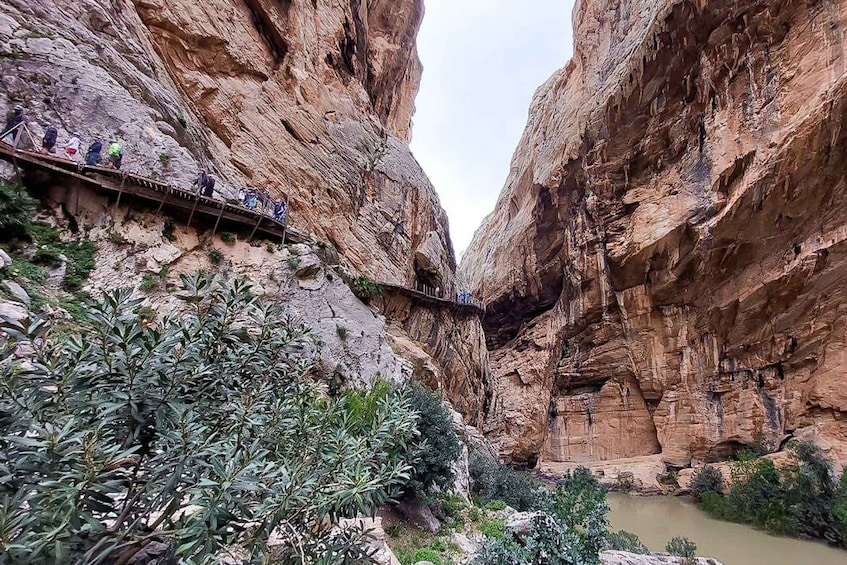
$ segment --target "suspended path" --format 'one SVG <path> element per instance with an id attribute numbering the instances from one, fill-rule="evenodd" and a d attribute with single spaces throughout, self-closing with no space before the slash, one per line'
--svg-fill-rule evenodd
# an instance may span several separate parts
<path id="1" fill-rule="evenodd" d="M 251 210 L 229 202 L 199 195 L 192 191 L 178 188 L 154 179 L 106 167 L 86 165 L 44 153 L 16 148 L 0 141 L 0 158 L 23 171 L 34 171 L 71 178 L 91 186 L 99 191 L 116 195 L 116 205 L 120 204 L 122 198 L 138 199 L 157 206 L 157 213 L 165 209 L 175 212 L 188 213 L 187 226 L 195 218 L 202 219 L 206 224 L 214 222 L 212 233 L 216 232 L 222 221 L 238 224 L 246 230 L 251 230 L 250 239 L 257 235 L 268 238 L 279 239 L 286 243 L 300 243 L 310 241 L 307 236 L 259 211 Z M 413 288 L 393 284 L 381 283 L 383 289 L 400 293 L 415 301 L 440 306 L 448 306 L 457 310 L 482 315 L 486 312 L 484 305 L 468 296 L 445 298 L 442 291 L 431 286 L 419 283 Z"/>

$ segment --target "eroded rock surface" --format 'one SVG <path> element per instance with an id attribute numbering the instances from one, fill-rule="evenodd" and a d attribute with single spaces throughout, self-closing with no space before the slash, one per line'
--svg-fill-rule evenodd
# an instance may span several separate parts
<path id="1" fill-rule="evenodd" d="M 96 138 L 122 141 L 125 151 L 124 169 L 188 186 L 201 168 L 215 172 L 220 192 L 231 197 L 238 186 L 266 187 L 274 197 L 290 197 L 289 220 L 297 229 L 331 242 L 358 271 L 376 280 L 413 286 L 416 275 L 444 288 L 452 288 L 455 265 L 445 216 L 433 188 L 406 146 L 421 72 L 414 41 L 423 13 L 422 0 L 391 1 L 223 0 L 194 1 L 122 0 L 108 3 L 86 0 L 61 5 L 47 0 L 10 0 L 0 5 L 0 108 L 22 102 L 37 137 L 50 122 L 58 126 L 60 147 L 74 130 L 80 133 L 85 146 Z"/>
<path id="2" fill-rule="evenodd" d="M 466 254 L 460 272 L 489 305 L 485 323 L 495 388 L 486 426 L 507 459 L 520 463 L 602 460 L 658 454 L 672 466 L 721 459 L 762 436 L 778 444 L 786 435 L 813 435 L 837 457 L 843 457 L 847 410 L 845 283 L 847 272 L 847 50 L 847 1 L 804 2 L 751 0 L 646 1 L 580 0 L 574 9 L 575 55 L 537 91 L 503 194 Z"/>

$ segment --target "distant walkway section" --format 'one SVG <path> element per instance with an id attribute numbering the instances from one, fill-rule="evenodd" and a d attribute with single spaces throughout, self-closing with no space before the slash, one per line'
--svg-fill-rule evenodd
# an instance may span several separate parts
<path id="1" fill-rule="evenodd" d="M 482 303 L 466 295 L 461 301 L 459 296 L 454 296 L 450 298 L 443 296 L 442 292 L 431 286 L 420 283 L 417 284 L 415 289 L 392 284 L 378 283 L 384 289 L 398 292 L 418 302 L 427 303 L 444 306 L 448 306 L 457 310 L 468 312 L 479 315 L 484 315 L 486 306 Z"/>
<path id="2" fill-rule="evenodd" d="M 105 167 L 85 165 L 47 154 L 15 148 L 0 142 L 0 158 L 25 171 L 41 171 L 81 181 L 101 191 L 117 195 L 117 205 L 124 198 L 140 199 L 157 206 L 157 213 L 164 209 L 188 213 L 187 226 L 196 218 L 202 218 L 206 224 L 214 223 L 213 233 L 217 231 L 221 221 L 233 222 L 241 225 L 253 237 L 257 235 L 267 238 L 279 239 L 289 243 L 299 243 L 307 241 L 307 237 L 288 226 L 263 213 L 221 200 L 211 198 L 149 178 Z"/>

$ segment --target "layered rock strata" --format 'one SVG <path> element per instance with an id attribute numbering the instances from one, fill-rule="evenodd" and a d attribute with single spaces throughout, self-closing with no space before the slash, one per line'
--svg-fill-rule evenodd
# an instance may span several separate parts
<path id="1" fill-rule="evenodd" d="M 847 274 L 847 50 L 847 3 L 841 0 L 787 1 L 664 0 L 660 1 L 580 0 L 574 8 L 575 48 L 573 59 L 538 90 L 506 184 L 497 205 L 468 250 L 460 270 L 489 304 L 485 325 L 495 390 L 487 421 L 487 433 L 499 440 L 503 455 L 514 462 L 597 460 L 660 454 L 666 463 L 685 467 L 693 460 L 718 460 L 763 437 L 777 445 L 790 434 L 816 438 L 839 457 L 847 456 L 847 369 L 845 361 Z"/>
<path id="2" fill-rule="evenodd" d="M 377 280 L 410 285 L 421 277 L 434 286 L 452 288 L 455 263 L 449 239 L 447 221 L 434 190 L 407 147 L 421 69 L 414 40 L 423 15 L 422 0 L 385 1 L 229 0 L 192 1 L 116 0 L 107 4 L 90 0 L 61 4 L 44 0 L 10 0 L 0 5 L 0 106 L 23 103 L 36 137 L 52 122 L 60 129 L 60 146 L 74 130 L 80 132 L 84 147 L 96 138 L 120 140 L 125 150 L 125 169 L 187 186 L 202 168 L 217 174 L 220 192 L 231 197 L 239 186 L 267 188 L 273 197 L 289 199 L 290 221 L 300 230 L 332 243 L 357 270 Z"/>

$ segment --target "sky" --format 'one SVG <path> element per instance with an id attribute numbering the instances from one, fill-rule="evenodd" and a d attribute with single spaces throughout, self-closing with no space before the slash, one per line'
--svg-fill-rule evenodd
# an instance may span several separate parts
<path id="1" fill-rule="evenodd" d="M 534 91 L 568 61 L 572 53 L 571 13 L 574 0 L 425 0 L 426 13 L 418 38 L 418 48 L 424 69 L 414 122 L 412 151 L 432 181 L 449 216 L 453 243 L 458 257 L 464 252 L 484 217 L 492 211 L 509 171 L 511 159 L 527 121 L 527 113 Z"/>

